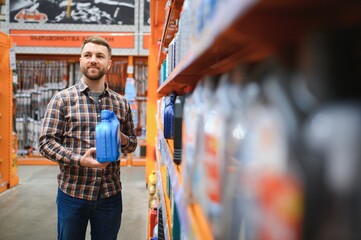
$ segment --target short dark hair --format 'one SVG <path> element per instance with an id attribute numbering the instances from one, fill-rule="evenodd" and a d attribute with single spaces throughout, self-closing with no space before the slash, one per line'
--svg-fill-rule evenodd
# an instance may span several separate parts
<path id="1" fill-rule="evenodd" d="M 90 42 L 96 44 L 102 45 L 107 47 L 109 55 L 110 57 L 111 55 L 112 50 L 110 45 L 108 41 L 105 39 L 99 36 L 91 36 L 87 38 L 83 41 L 81 48 L 81 52 L 82 51 L 85 45 Z"/>

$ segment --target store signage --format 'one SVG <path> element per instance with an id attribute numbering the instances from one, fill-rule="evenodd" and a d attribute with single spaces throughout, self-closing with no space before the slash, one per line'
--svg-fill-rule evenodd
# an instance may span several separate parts
<path id="1" fill-rule="evenodd" d="M 72 1 L 54 0 L 50 1 L 38 0 L 11 0 L 9 7 L 9 18 L 11 23 L 27 24 L 32 23 L 43 25 L 50 24 L 88 24 L 111 25 L 124 25 L 135 26 L 135 12 L 136 8 L 135 4 L 135 0 L 127 0 L 107 1 L 103 0 L 93 1 Z"/>
<path id="2" fill-rule="evenodd" d="M 84 39 L 89 36 L 94 35 L 98 35 L 103 37 L 108 40 L 112 48 L 134 48 L 135 46 L 134 42 L 135 38 L 134 33 L 130 32 L 119 33 L 103 32 L 95 32 L 55 31 L 33 30 L 10 30 L 10 35 L 17 46 L 22 47 L 80 47 Z"/>
<path id="3" fill-rule="evenodd" d="M 148 49 L 149 47 L 150 35 L 144 35 L 143 38 L 143 49 Z"/>

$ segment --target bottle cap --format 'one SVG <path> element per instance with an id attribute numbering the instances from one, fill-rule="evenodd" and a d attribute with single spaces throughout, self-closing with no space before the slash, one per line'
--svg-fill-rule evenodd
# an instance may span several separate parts
<path id="1" fill-rule="evenodd" d="M 101 113 L 101 119 L 109 119 L 111 115 L 110 111 L 108 110 L 102 110 Z"/>

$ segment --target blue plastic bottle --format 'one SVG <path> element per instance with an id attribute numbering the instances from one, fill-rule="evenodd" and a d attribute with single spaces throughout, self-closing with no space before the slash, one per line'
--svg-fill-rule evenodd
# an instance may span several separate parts
<path id="1" fill-rule="evenodd" d="M 112 141 L 113 146 L 111 148 L 116 150 L 112 151 L 112 159 L 116 159 L 114 161 L 118 160 L 119 156 L 120 156 L 121 148 L 120 129 L 120 123 L 114 112 L 110 111 L 111 116 L 112 128 L 112 139 L 116 139 L 116 141 Z"/>
<path id="2" fill-rule="evenodd" d="M 117 161 L 119 157 L 120 153 L 119 151 L 120 147 L 119 124 L 118 120 L 113 112 L 109 110 L 101 110 L 101 122 L 97 124 L 96 129 L 96 157 L 99 162 L 110 162 Z"/>

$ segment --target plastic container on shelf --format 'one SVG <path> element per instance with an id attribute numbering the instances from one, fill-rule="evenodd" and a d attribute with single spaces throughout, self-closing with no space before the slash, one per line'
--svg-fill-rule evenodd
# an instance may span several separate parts
<path id="1" fill-rule="evenodd" d="M 230 79 L 230 75 L 227 73 L 221 76 L 216 91 L 214 92 L 213 103 L 209 107 L 204 114 L 204 123 L 203 128 L 204 134 L 202 139 L 204 146 L 203 158 L 201 158 L 201 165 L 204 169 L 206 196 L 205 215 L 207 216 L 213 232 L 214 239 L 222 239 L 221 230 L 222 225 L 221 220 L 224 208 L 222 201 L 224 197 L 224 182 L 226 161 L 225 156 L 225 151 L 226 147 L 225 143 L 228 136 L 225 135 L 225 132 L 229 117 L 232 113 L 232 111 L 236 111 L 240 109 L 230 109 L 230 99 L 229 92 L 231 88 Z"/>
<path id="2" fill-rule="evenodd" d="M 239 158 L 240 153 L 243 149 L 243 141 L 247 131 L 245 115 L 246 99 L 251 102 L 255 95 L 257 95 L 257 87 L 254 85 L 249 85 L 247 90 L 243 89 L 248 76 L 247 75 L 247 70 L 240 67 L 238 67 L 229 74 L 230 76 L 227 93 L 228 103 L 222 107 L 224 113 L 223 140 L 224 150 L 223 148 L 224 164 L 223 162 L 224 169 L 222 183 L 223 188 L 222 191 L 222 210 L 220 228 L 222 239 L 239 239 L 240 225 L 242 221 L 242 214 L 240 210 L 239 192 L 237 192 L 237 187 L 240 183 L 241 175 L 241 166 Z"/>
<path id="3" fill-rule="evenodd" d="M 182 138 L 183 118 L 183 114 L 184 96 L 180 95 L 179 94 L 176 98 L 175 102 L 174 111 L 174 143 L 173 141 L 174 147 L 174 154 L 173 159 L 174 163 L 178 165 L 181 164 L 182 158 Z"/>
<path id="4" fill-rule="evenodd" d="M 304 129 L 302 138 L 304 147 L 303 150 L 302 158 L 307 176 L 306 181 L 305 215 L 304 222 L 304 239 L 316 240 L 337 239 L 343 239 L 348 240 L 361 238 L 361 231 L 358 225 L 361 219 L 361 213 L 356 209 L 360 209 L 361 195 L 361 191 L 359 186 L 361 179 L 361 151 L 360 147 L 361 143 L 361 129 L 360 125 L 361 119 L 360 101 L 355 102 L 345 101 L 340 101 L 327 104 L 315 111 L 306 122 Z"/>
<path id="5" fill-rule="evenodd" d="M 261 93 L 252 104 L 247 105 L 246 118 L 247 133 L 244 138 L 243 147 L 239 157 L 241 168 L 239 184 L 236 189 L 239 197 L 239 204 L 243 225 L 239 228 L 244 230 L 240 234 L 247 239 L 266 239 L 293 240 L 300 239 L 303 219 L 303 199 L 304 195 L 303 180 L 303 172 L 300 166 L 299 158 L 294 153 L 292 139 L 297 137 L 299 125 L 299 120 L 286 94 L 287 90 L 280 85 L 280 81 L 284 76 L 272 70 L 279 67 L 275 65 L 268 71 L 264 72 L 259 80 L 261 84 Z"/>
<path id="6" fill-rule="evenodd" d="M 301 78 L 305 81 L 309 91 L 318 101 L 312 109 L 302 130 L 302 163 L 305 170 L 306 180 L 305 185 L 306 191 L 305 196 L 304 239 L 314 240 L 339 239 L 351 240 L 361 238 L 361 229 L 357 226 L 361 219 L 360 206 L 361 198 L 360 182 L 361 156 L 361 130 L 360 126 L 361 120 L 361 91 L 357 85 L 360 78 L 360 56 L 359 51 L 361 43 L 360 25 L 353 26 L 337 30 L 335 29 L 310 34 L 301 45 L 299 66 Z"/>
<path id="7" fill-rule="evenodd" d="M 202 89 L 202 84 L 198 83 L 193 92 L 185 98 L 184 102 L 183 113 L 183 121 L 182 142 L 182 178 L 184 181 L 183 185 L 185 192 L 185 200 L 191 201 L 192 195 L 192 185 L 194 173 L 194 168 L 196 164 L 197 142 L 200 134 L 201 118 L 202 107 L 199 103 L 199 97 L 201 93 Z"/>
<path id="8" fill-rule="evenodd" d="M 112 162 L 117 161 L 120 155 L 120 145 L 121 147 L 119 128 L 120 123 L 113 112 L 109 110 L 101 110 L 101 122 L 97 124 L 96 129 L 96 159 L 100 162 Z"/>
<path id="9" fill-rule="evenodd" d="M 176 93 L 171 93 L 166 99 L 164 109 L 164 138 L 167 139 L 173 139 L 174 137 L 174 111 L 176 96 L 177 96 Z"/>
<path id="10" fill-rule="evenodd" d="M 201 164 L 201 160 L 203 157 L 203 151 L 204 145 L 202 139 L 203 139 L 204 113 L 208 107 L 213 101 L 214 90 L 217 84 L 217 79 L 211 77 L 207 77 L 198 83 L 193 92 L 189 96 L 185 98 L 185 102 L 183 110 L 183 120 L 184 128 L 182 140 L 183 141 L 182 146 L 182 176 L 185 195 L 185 200 L 191 202 L 195 200 L 202 208 L 206 209 L 206 193 L 205 187 L 206 181 L 204 173 L 204 169 Z"/>

